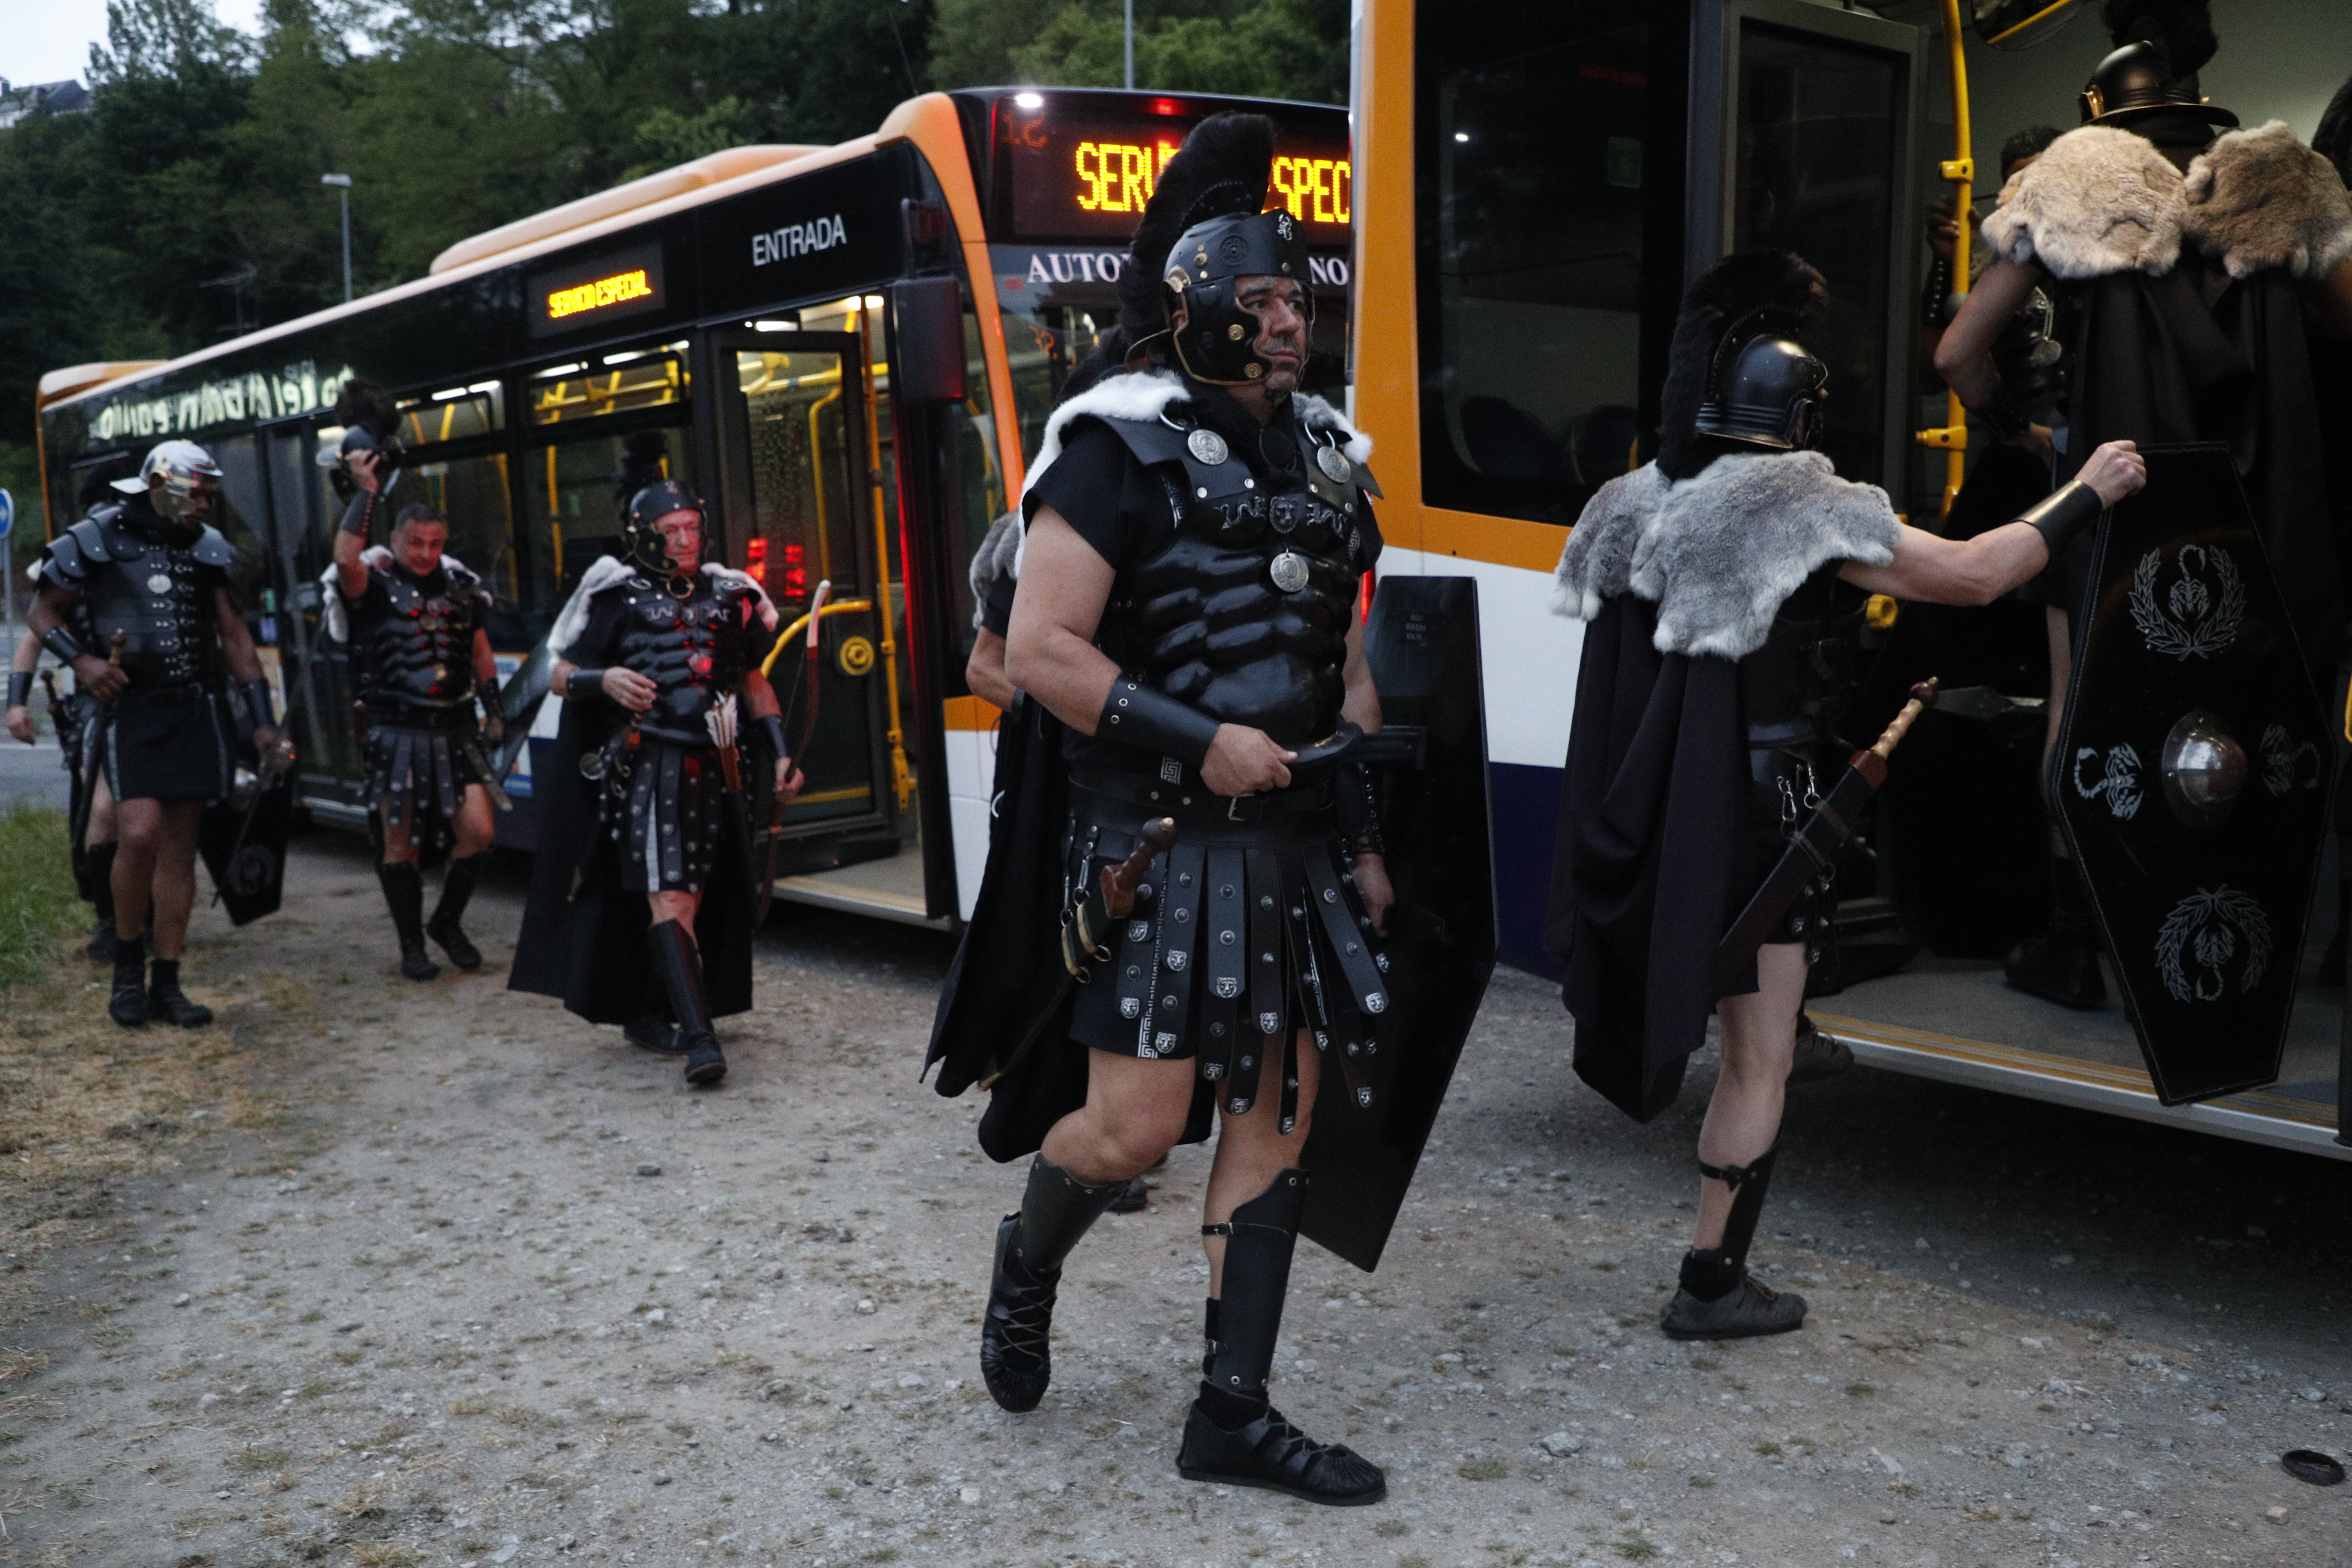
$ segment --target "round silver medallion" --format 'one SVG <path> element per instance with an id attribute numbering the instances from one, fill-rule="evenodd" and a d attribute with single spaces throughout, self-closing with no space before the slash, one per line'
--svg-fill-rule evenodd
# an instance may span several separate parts
<path id="1" fill-rule="evenodd" d="M 1274 585 L 1284 594 L 1295 593 L 1306 586 L 1309 579 L 1309 565 L 1307 558 L 1298 552 L 1286 550 L 1276 556 L 1270 563 L 1269 572 Z"/>
<path id="2" fill-rule="evenodd" d="M 1352 476 L 1352 467 L 1349 459 L 1334 447 L 1318 447 L 1316 462 L 1325 476 L 1335 483 L 1346 483 Z"/>
<path id="3" fill-rule="evenodd" d="M 1187 436 L 1187 448 L 1197 461 L 1209 466 L 1222 465 L 1230 456 L 1228 444 L 1214 431 L 1197 427 Z"/>
<path id="4" fill-rule="evenodd" d="M 146 581 L 146 587 L 152 595 L 160 595 L 169 593 L 173 585 L 170 575 L 159 573 L 150 576 Z"/>

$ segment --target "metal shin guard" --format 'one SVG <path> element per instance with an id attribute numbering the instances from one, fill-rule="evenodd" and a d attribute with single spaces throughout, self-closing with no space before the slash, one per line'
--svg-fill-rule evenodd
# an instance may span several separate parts
<path id="1" fill-rule="evenodd" d="M 1226 1237 L 1221 1290 L 1213 1318 L 1216 1339 L 1208 1359 L 1206 1384 L 1219 1394 L 1263 1402 L 1286 1300 L 1297 1230 L 1309 1178 L 1307 1171 L 1293 1168 L 1281 1171 L 1264 1193 L 1234 1208 L 1229 1223 L 1203 1227 L 1203 1234 Z"/>
<path id="2" fill-rule="evenodd" d="M 1684 1263 L 1682 1287 L 1702 1300 L 1715 1300 L 1736 1289 L 1745 1278 L 1747 1259 L 1761 1214 L 1778 1152 L 1777 1144 L 1748 1164 L 1716 1166 L 1700 1162 L 1702 1174 L 1725 1183 L 1732 1190 L 1733 1201 L 1719 1247 L 1690 1251 Z"/>
<path id="3" fill-rule="evenodd" d="M 1034 1279 L 1056 1277 L 1064 1260 L 1089 1228 L 1127 1189 L 1128 1182 L 1087 1183 L 1047 1161 L 1041 1153 L 1034 1159 L 1007 1258 Z"/>
<path id="4" fill-rule="evenodd" d="M 690 1084 L 715 1083 L 725 1076 L 727 1067 L 715 1033 L 705 994 L 700 956 L 693 937 L 676 921 L 663 921 L 650 926 L 646 940 L 678 1026 L 678 1042 L 688 1056 L 684 1075 Z"/>

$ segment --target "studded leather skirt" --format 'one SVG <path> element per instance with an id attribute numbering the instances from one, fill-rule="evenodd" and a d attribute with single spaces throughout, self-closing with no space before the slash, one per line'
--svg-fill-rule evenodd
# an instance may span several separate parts
<path id="1" fill-rule="evenodd" d="M 1094 965 L 1075 992 L 1071 1037 L 1092 1048 L 1140 1058 L 1192 1059 L 1230 1114 L 1247 1112 L 1265 1090 L 1271 1061 L 1285 1132 L 1297 1121 L 1297 1051 L 1301 1037 L 1344 1078 L 1358 1104 L 1370 1103 L 1359 1067 L 1378 1050 L 1376 1026 L 1388 1004 L 1385 958 L 1352 879 L 1328 797 L 1255 797 L 1256 819 L 1238 822 L 1223 812 L 1145 802 L 1075 786 L 1065 843 L 1065 902 L 1132 852 L 1145 820 L 1172 815 L 1178 824 L 1174 847 L 1153 860 L 1129 921 L 1113 934 L 1110 963 Z"/>
<path id="2" fill-rule="evenodd" d="M 721 834 L 726 830 L 725 785 L 718 752 L 710 746 L 686 746 L 646 734 L 629 755 L 627 777 L 604 795 L 604 828 L 619 841 L 622 888 L 635 892 L 669 891 L 702 892 L 710 883 Z"/>
<path id="3" fill-rule="evenodd" d="M 474 745 L 471 714 L 466 713 L 462 728 L 453 723 L 426 726 L 374 723 L 368 731 L 368 772 L 362 805 L 380 813 L 386 826 L 406 826 L 418 838 L 451 838 L 467 787 L 487 781 Z"/>

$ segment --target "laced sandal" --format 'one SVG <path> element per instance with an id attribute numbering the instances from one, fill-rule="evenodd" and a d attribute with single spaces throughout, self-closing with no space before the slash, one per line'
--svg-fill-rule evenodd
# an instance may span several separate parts
<path id="1" fill-rule="evenodd" d="M 1178 1460 L 1179 1474 L 1185 1479 L 1274 1490 L 1303 1500 L 1328 1506 L 1366 1506 L 1386 1500 L 1385 1476 L 1380 1468 L 1345 1446 L 1313 1441 L 1268 1403 L 1257 1416 L 1234 1432 L 1221 1427 L 1197 1399 L 1188 1418 Z"/>
<path id="2" fill-rule="evenodd" d="M 1051 1383 L 1050 1331 L 1060 1271 L 1041 1279 L 1025 1268 L 1011 1254 L 1019 1215 L 1007 1216 L 1000 1226 L 990 1296 L 982 1325 L 981 1361 L 982 1379 L 998 1405 L 1010 1412 L 1024 1413 L 1035 1409 Z"/>

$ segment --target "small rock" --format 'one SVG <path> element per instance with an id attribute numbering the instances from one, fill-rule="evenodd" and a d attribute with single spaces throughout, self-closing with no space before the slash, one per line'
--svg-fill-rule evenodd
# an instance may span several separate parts
<path id="1" fill-rule="evenodd" d="M 2305 1387 L 2297 1391 L 2297 1397 L 2311 1403 L 2324 1403 L 2327 1396 L 2326 1391 L 2315 1385 Z"/>
<path id="2" fill-rule="evenodd" d="M 666 1322 L 667 1319 L 667 1310 L 662 1308 L 655 1308 L 645 1314 L 646 1322 L 656 1324 Z"/>
<path id="3" fill-rule="evenodd" d="M 873 1315 L 877 1310 L 875 1302 L 869 1299 L 858 1300 L 856 1304 L 855 1310 L 858 1315 Z"/>
<path id="4" fill-rule="evenodd" d="M 656 1471 L 652 1478 L 652 1484 L 656 1487 L 665 1487 L 671 1484 L 673 1479 L 668 1473 Z"/>
<path id="5" fill-rule="evenodd" d="M 1578 1452 L 1583 1447 L 1585 1440 L 1581 1436 L 1562 1430 L 1540 1438 L 1540 1447 L 1555 1457 L 1565 1457 Z"/>
<path id="6" fill-rule="evenodd" d="M 350 1333 L 357 1331 L 364 1325 L 360 1321 L 354 1321 L 338 1325 L 334 1331 L 340 1334 Z"/>
<path id="7" fill-rule="evenodd" d="M 2263 1518 L 2274 1524 L 2283 1524 L 2288 1520 L 2288 1510 L 2285 1507 L 2274 1505 L 2264 1511 Z"/>
<path id="8" fill-rule="evenodd" d="M 2021 1336 L 2019 1342 L 2021 1347 L 2028 1350 L 2038 1351 L 2045 1349 L 2047 1344 L 2047 1338 L 2032 1336 Z"/>
<path id="9" fill-rule="evenodd" d="M 222 1396 L 215 1393 L 207 1393 L 200 1397 L 196 1405 L 200 1411 L 206 1410 L 220 1403 Z"/>
<path id="10" fill-rule="evenodd" d="M 643 1163 L 636 1166 L 635 1174 L 640 1177 L 659 1177 L 663 1173 L 663 1167 L 657 1163 Z"/>
<path id="11" fill-rule="evenodd" d="M 982 1496 L 981 1489 L 975 1486 L 966 1485 L 961 1488 L 959 1494 L 959 1500 L 964 1504 L 974 1504 L 980 1502 Z"/>
<path id="12" fill-rule="evenodd" d="M 176 1296 L 172 1304 L 175 1308 L 181 1308 L 189 1305 L 193 1299 L 191 1294 L 184 1292 Z"/>
<path id="13" fill-rule="evenodd" d="M 520 1542 L 510 1536 L 505 1543 L 488 1554 L 488 1561 L 493 1564 L 502 1565 L 510 1562 L 520 1551 Z"/>
<path id="14" fill-rule="evenodd" d="M 1884 1524 L 1891 1525 L 1895 1524 L 1898 1521 L 1897 1515 L 1889 1510 L 1879 1513 L 1879 1521 Z"/>

